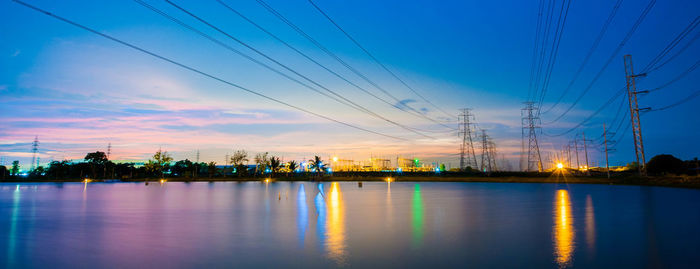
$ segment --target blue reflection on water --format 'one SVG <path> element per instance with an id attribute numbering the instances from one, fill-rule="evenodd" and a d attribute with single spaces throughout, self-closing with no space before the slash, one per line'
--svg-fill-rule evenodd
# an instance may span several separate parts
<path id="1" fill-rule="evenodd" d="M 305 185 L 301 184 L 298 190 L 297 197 L 297 224 L 299 236 L 299 240 L 300 246 L 304 247 L 304 241 L 308 224 L 308 210 L 306 202 L 306 196 L 304 186 Z"/>
<path id="2" fill-rule="evenodd" d="M 20 185 L 17 185 L 14 191 L 13 196 L 12 213 L 10 221 L 10 228 L 8 234 L 7 260 L 6 260 L 8 267 L 15 265 L 17 237 L 17 224 L 19 216 L 20 202 L 21 195 L 20 190 Z"/>

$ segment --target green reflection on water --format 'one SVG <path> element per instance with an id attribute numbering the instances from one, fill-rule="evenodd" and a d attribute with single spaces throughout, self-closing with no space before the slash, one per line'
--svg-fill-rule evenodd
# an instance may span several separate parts
<path id="1" fill-rule="evenodd" d="M 17 234 L 17 224 L 19 211 L 20 195 L 20 185 L 17 185 L 15 190 L 13 194 L 13 200 L 11 220 L 9 232 L 8 236 L 7 259 L 7 266 L 10 267 L 15 264 L 14 258 L 15 260 L 15 253 Z"/>
<path id="2" fill-rule="evenodd" d="M 423 206 L 419 184 L 414 184 L 414 190 L 412 200 L 412 226 L 413 230 L 412 235 L 413 240 L 412 244 L 414 248 L 418 248 L 422 245 L 424 229 L 424 211 Z"/>

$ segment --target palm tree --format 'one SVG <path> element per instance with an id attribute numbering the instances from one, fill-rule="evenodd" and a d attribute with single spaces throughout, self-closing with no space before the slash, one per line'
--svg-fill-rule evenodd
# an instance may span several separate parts
<path id="1" fill-rule="evenodd" d="M 281 160 L 277 157 L 272 156 L 270 159 L 269 164 L 270 162 L 270 168 L 272 173 L 272 177 L 274 177 L 276 172 L 278 171 L 281 165 L 280 161 Z"/>
<path id="2" fill-rule="evenodd" d="M 289 172 L 294 172 L 298 167 L 298 165 L 296 161 L 292 160 L 293 161 L 288 162 L 288 168 Z"/>
<path id="3" fill-rule="evenodd" d="M 321 157 L 317 156 L 314 156 L 314 159 L 308 161 L 311 168 L 315 170 L 319 176 L 321 175 L 321 171 L 325 169 Z"/>

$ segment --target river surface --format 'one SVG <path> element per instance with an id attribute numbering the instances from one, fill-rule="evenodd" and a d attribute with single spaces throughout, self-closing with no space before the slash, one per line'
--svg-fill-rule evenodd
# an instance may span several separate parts
<path id="1" fill-rule="evenodd" d="M 573 267 L 585 268 L 644 267 L 700 268 L 700 190 L 651 187 L 568 184 L 366 182 L 360 187 L 357 182 L 323 183 L 306 182 L 186 183 L 167 182 L 162 184 L 124 183 L 0 184 L 0 268 L 130 268 L 315 267 L 393 268 L 440 267 L 542 268 Z"/>

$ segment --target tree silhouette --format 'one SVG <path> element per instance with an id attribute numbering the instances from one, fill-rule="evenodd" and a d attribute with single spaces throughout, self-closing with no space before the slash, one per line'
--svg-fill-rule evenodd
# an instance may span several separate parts
<path id="1" fill-rule="evenodd" d="M 16 176 L 19 172 L 19 162 L 20 161 L 16 160 L 12 162 L 12 165 L 11 174 Z"/>
<path id="2" fill-rule="evenodd" d="M 98 167 L 103 167 L 106 163 L 108 161 L 107 157 L 105 153 L 100 151 L 96 151 L 96 152 L 87 153 L 85 157 L 84 156 L 84 160 L 90 164 L 90 167 L 92 172 L 92 176 L 93 178 L 97 178 L 96 176 L 96 172 Z"/>
<path id="3" fill-rule="evenodd" d="M 166 168 L 173 159 L 168 153 L 167 151 L 158 150 L 153 156 L 153 158 L 148 161 L 144 166 L 148 172 L 160 174 L 161 178 L 165 177 L 164 176 L 164 168 Z"/>
<path id="4" fill-rule="evenodd" d="M 277 157 L 272 156 L 270 159 L 269 164 L 270 162 L 270 168 L 272 173 L 272 177 L 275 177 L 275 173 L 280 169 L 281 165 L 280 159 Z"/>
<path id="5" fill-rule="evenodd" d="M 208 169 L 209 178 L 212 178 L 216 173 L 216 162 L 212 162 L 214 161 L 208 163 L 207 171 Z"/>
<path id="6" fill-rule="evenodd" d="M 236 173 L 240 178 L 243 173 L 247 172 L 247 169 L 244 164 L 248 162 L 248 153 L 244 150 L 237 150 L 230 159 L 231 164 L 236 168 Z"/>
<path id="7" fill-rule="evenodd" d="M 298 165 L 296 161 L 293 160 L 288 162 L 288 171 L 293 173 L 298 167 Z"/>
<path id="8" fill-rule="evenodd" d="M 321 170 L 322 172 L 325 168 L 325 167 L 320 156 L 314 156 L 314 159 L 309 160 L 309 164 L 311 168 L 317 172 L 318 176 L 321 176 Z"/>
<path id="9" fill-rule="evenodd" d="M 674 174 L 680 174 L 684 172 L 684 165 L 683 161 L 671 155 L 665 154 L 661 154 L 653 157 L 647 164 L 646 169 L 649 174 L 665 174 L 669 173 Z"/>
<path id="10" fill-rule="evenodd" d="M 256 164 L 256 174 L 260 171 L 261 175 L 269 165 L 268 151 L 264 153 L 259 153 L 255 156 L 254 160 Z"/>

